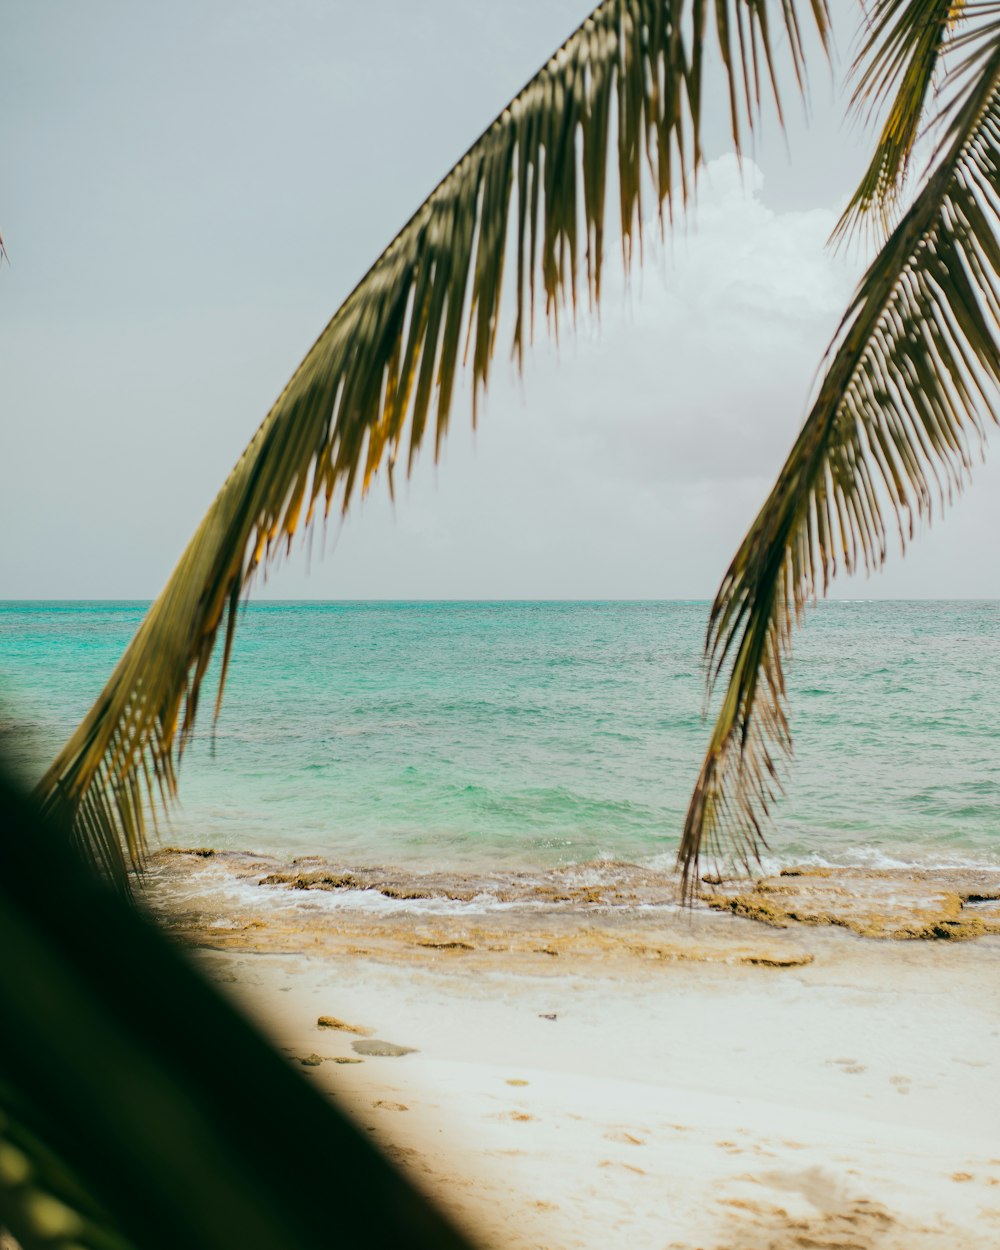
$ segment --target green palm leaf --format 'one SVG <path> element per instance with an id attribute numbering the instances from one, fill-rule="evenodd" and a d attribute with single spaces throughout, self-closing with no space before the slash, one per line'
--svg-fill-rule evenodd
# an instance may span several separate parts
<path id="1" fill-rule="evenodd" d="M 773 489 L 737 552 L 713 604 L 706 647 L 710 684 L 726 677 L 726 689 L 687 815 L 680 853 L 687 890 L 693 892 L 702 852 L 731 855 L 746 865 L 759 854 L 772 803 L 780 790 L 779 768 L 791 751 L 784 672 L 794 627 L 809 600 L 823 593 L 839 568 L 875 570 L 886 558 L 888 525 L 895 522 L 903 546 L 913 536 L 915 523 L 962 488 L 971 466 L 973 446 L 982 449 L 986 418 L 996 419 L 997 384 L 1000 379 L 1000 244 L 1000 21 L 966 43 L 937 156 L 923 188 L 864 277 L 832 347 L 815 402 Z"/>
<path id="2" fill-rule="evenodd" d="M 0 769 L 0 1221 L 26 1250 L 311 1250 L 336 1245 L 410 1248 L 414 1250 L 471 1250 L 468 1240 L 376 1150 L 369 1137 L 269 1044 L 150 918 L 120 898 L 75 854 L 66 835 L 7 781 Z"/>
<path id="3" fill-rule="evenodd" d="M 66 1247 L 79 1247 L 83 1250 L 136 1250 L 135 1243 L 122 1235 L 108 1212 L 100 1205 L 80 1178 L 49 1145 L 26 1125 L 23 1112 L 18 1113 L 24 1100 L 4 1081 L 0 1081 L 0 1227 L 14 1235 L 21 1250 L 62 1250 Z M 0 1245 L 8 1245 L 0 1231 Z"/>
<path id="4" fill-rule="evenodd" d="M 853 69 L 858 81 L 852 101 L 853 109 L 874 112 L 892 96 L 871 161 L 834 233 L 837 238 L 873 219 L 883 240 L 890 230 L 892 213 L 897 208 L 915 144 L 926 124 L 929 98 L 936 84 L 942 89 L 942 60 L 946 56 L 956 24 L 964 16 L 985 6 L 964 0 L 877 0 L 871 11 L 867 32 Z"/>
<path id="5" fill-rule="evenodd" d="M 764 84 L 777 93 L 768 0 L 606 0 L 595 9 L 437 186 L 341 306 L 295 373 L 233 470 L 93 708 L 39 783 L 44 803 L 69 817 L 80 845 L 121 882 L 128 864 L 142 863 L 146 814 L 175 793 L 177 757 L 197 717 L 200 690 L 220 630 L 225 626 L 220 699 L 240 601 L 257 571 L 315 517 L 368 488 L 381 465 L 390 473 L 403 448 L 408 468 L 433 422 L 436 447 L 446 433 L 456 377 L 466 359 L 471 364 L 473 400 L 489 380 L 508 252 L 513 251 L 515 315 L 513 351 L 519 362 L 531 335 L 537 280 L 552 324 L 567 301 L 575 305 L 582 274 L 591 300 L 600 299 L 608 171 L 615 170 L 626 261 L 640 226 L 644 169 L 660 206 L 686 201 L 690 171 L 698 163 L 705 28 L 711 21 L 723 63 L 735 142 L 754 120 Z M 774 6 L 797 76 L 803 72 L 802 40 L 794 0 Z M 825 0 L 809 0 L 824 43 L 828 32 Z"/>

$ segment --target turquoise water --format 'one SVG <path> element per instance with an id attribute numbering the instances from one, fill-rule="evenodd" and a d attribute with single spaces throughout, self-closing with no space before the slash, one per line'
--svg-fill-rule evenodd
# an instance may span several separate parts
<path id="1" fill-rule="evenodd" d="M 611 858 L 667 865 L 674 854 L 688 796 L 706 743 L 700 651 L 708 606 L 702 603 L 375 603 L 251 603 L 242 620 L 213 755 L 210 702 L 181 772 L 182 803 L 166 841 L 279 854 L 317 853 L 354 865 L 518 868 Z M 824 603 L 812 611 L 798 641 L 790 683 L 797 757 L 770 846 L 777 861 L 1000 863 L 1000 604 L 993 602 L 865 602 Z M 0 603 L 0 728 L 4 750 L 24 775 L 36 775 L 89 707 L 142 616 L 144 603 Z"/>

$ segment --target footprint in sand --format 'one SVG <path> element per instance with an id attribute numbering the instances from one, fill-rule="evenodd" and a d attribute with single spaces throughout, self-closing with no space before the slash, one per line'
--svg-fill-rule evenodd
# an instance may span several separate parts
<path id="1" fill-rule="evenodd" d="M 832 1250 L 865 1250 L 881 1242 L 895 1220 L 881 1204 L 868 1198 L 851 1196 L 836 1175 L 814 1167 L 798 1171 L 772 1171 L 734 1179 L 778 1191 L 768 1194 L 760 1191 L 722 1196 L 716 1200 L 727 1229 L 726 1244 L 737 1244 L 744 1247 L 824 1247 Z"/>
<path id="2" fill-rule="evenodd" d="M 372 1106 L 376 1108 L 395 1111 L 408 1111 L 409 1109 L 406 1104 L 381 1099 L 373 1102 Z"/>
<path id="3" fill-rule="evenodd" d="M 850 1074 L 859 1074 L 866 1070 L 865 1065 L 859 1063 L 856 1059 L 850 1058 L 840 1058 L 832 1060 L 827 1060 L 828 1064 L 840 1067 L 843 1072 Z"/>
<path id="4" fill-rule="evenodd" d="M 898 1093 L 906 1095 L 910 1092 L 910 1078 L 902 1075 L 894 1075 L 888 1079 L 892 1085 L 896 1087 Z"/>
<path id="5" fill-rule="evenodd" d="M 605 1140 L 619 1143 L 640 1146 L 645 1144 L 645 1140 L 625 1131 L 613 1132 L 608 1131 L 602 1135 Z"/>

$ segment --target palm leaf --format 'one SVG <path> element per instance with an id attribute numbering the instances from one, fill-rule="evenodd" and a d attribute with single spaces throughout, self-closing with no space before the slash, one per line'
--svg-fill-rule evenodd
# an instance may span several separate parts
<path id="1" fill-rule="evenodd" d="M 8 1245 L 1 1231 L 5 1229 L 15 1236 L 20 1250 L 56 1250 L 76 1246 L 84 1250 L 136 1250 L 136 1243 L 124 1237 L 107 1211 L 95 1199 L 89 1188 L 43 1138 L 26 1125 L 22 1099 L 10 1085 L 0 1080 L 0 1246 Z"/>
<path id="2" fill-rule="evenodd" d="M 871 12 L 867 32 L 852 70 L 858 79 L 851 105 L 857 112 L 866 108 L 870 116 L 892 96 L 871 161 L 833 235 L 841 238 L 866 221 L 873 221 L 883 240 L 890 230 L 893 211 L 897 208 L 916 140 L 927 123 L 928 98 L 941 75 L 942 61 L 949 49 L 949 37 L 961 18 L 985 7 L 974 0 L 876 0 Z"/>
<path id="3" fill-rule="evenodd" d="M 201 688 L 220 628 L 225 627 L 219 705 L 241 597 L 259 570 L 303 527 L 338 503 L 343 510 L 385 464 L 391 490 L 393 465 L 404 450 L 408 469 L 433 422 L 436 447 L 446 433 L 457 373 L 467 359 L 471 365 L 473 401 L 486 386 L 495 345 L 507 253 L 513 251 L 515 302 L 514 355 L 519 362 L 531 336 L 537 282 L 552 324 L 567 301 L 575 305 L 582 273 L 590 299 L 600 299 L 608 171 L 615 170 L 626 261 L 641 226 L 644 170 L 660 207 L 687 200 L 690 170 L 698 163 L 705 31 L 712 18 L 730 101 L 734 141 L 754 119 L 763 89 L 776 91 L 768 0 L 604 0 L 504 110 L 428 197 L 341 306 L 295 373 L 233 470 L 96 703 L 42 779 L 39 791 L 47 806 L 70 817 L 79 843 L 118 880 L 143 858 L 147 810 L 168 802 L 176 789 L 176 761 L 195 722 Z M 803 72 L 802 42 L 794 0 L 775 6 L 797 76 Z M 828 27 L 825 0 L 809 0 L 824 43 Z"/>
<path id="4" fill-rule="evenodd" d="M 969 46 L 932 170 L 920 193 L 865 276 L 834 342 L 817 397 L 777 481 L 729 567 L 711 611 L 706 647 L 710 685 L 726 677 L 725 692 L 689 809 L 679 854 L 687 891 L 694 892 L 702 851 L 733 856 L 747 866 L 758 857 L 773 802 L 780 790 L 780 768 L 791 751 L 785 681 L 792 631 L 809 599 L 825 593 L 838 568 L 876 570 L 886 558 L 888 526 L 894 521 L 904 548 L 917 523 L 962 488 L 971 466 L 973 446 L 982 450 L 986 416 L 995 420 L 1000 364 L 1000 245 L 996 236 L 1000 209 L 1000 22 Z"/>
<path id="5" fill-rule="evenodd" d="M 336 1244 L 433 1250 L 471 1250 L 468 1240 L 373 1145 L 371 1139 L 267 1042 L 150 919 L 118 896 L 73 851 L 66 831 L 43 819 L 37 809 L 0 774 L 0 1220 L 27 1250 L 311 1250 Z"/>

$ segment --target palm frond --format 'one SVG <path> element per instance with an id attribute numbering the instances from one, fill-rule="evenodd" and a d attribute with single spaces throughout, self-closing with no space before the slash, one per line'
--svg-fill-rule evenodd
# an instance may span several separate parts
<path id="1" fill-rule="evenodd" d="M 0 1183 L 0 1220 L 27 1250 L 312 1250 L 336 1244 L 435 1250 L 473 1250 L 467 1238 L 376 1149 L 368 1135 L 268 1042 L 149 917 L 117 896 L 73 851 L 67 830 L 50 821 L 6 779 L 0 759 Z M 337 1193 L 336 1227 L 332 1227 L 329 1205 L 314 1196 Z"/>
<path id="2" fill-rule="evenodd" d="M 8 1230 L 15 1238 L 20 1250 L 61 1250 L 65 1247 L 81 1246 L 91 1250 L 136 1250 L 135 1243 L 125 1238 L 80 1179 L 58 1154 L 26 1124 L 23 1114 L 19 1114 L 21 1100 L 7 1083 L 0 1080 L 0 1230 Z M 9 1245 L 0 1231 L 0 1246 Z"/>
<path id="3" fill-rule="evenodd" d="M 897 217 L 918 138 L 929 138 L 949 113 L 955 77 L 962 78 L 962 64 L 955 76 L 950 72 L 953 61 L 989 34 L 1000 10 L 996 0 L 875 0 L 866 23 L 864 38 L 851 70 L 857 81 L 850 107 L 869 121 L 881 110 L 885 113 L 872 159 L 832 235 L 833 241 L 841 241 L 860 228 L 869 227 L 883 243 Z"/>
<path id="4" fill-rule="evenodd" d="M 942 62 L 952 33 L 965 14 L 977 7 L 976 0 L 875 0 L 864 40 L 852 68 L 857 81 L 851 108 L 873 114 L 890 100 L 871 161 L 834 232 L 834 239 L 843 238 L 865 223 L 872 223 L 884 241 L 891 228 L 891 217 L 897 206 L 917 138 L 928 122 L 928 99 L 936 82 L 940 85 Z"/>
<path id="5" fill-rule="evenodd" d="M 895 520 L 903 547 L 912 538 L 916 521 L 960 491 L 972 464 L 974 447 L 982 448 L 986 418 L 996 419 L 1000 358 L 1000 243 L 1000 26 L 972 46 L 963 64 L 964 88 L 951 105 L 947 131 L 926 184 L 863 279 L 833 344 L 814 404 L 775 485 L 729 567 L 712 608 L 706 646 L 710 685 L 726 677 L 726 689 L 689 809 L 679 855 L 688 894 L 695 890 L 701 853 L 732 854 L 746 865 L 759 854 L 772 805 L 780 789 L 779 769 L 791 752 L 785 680 L 793 629 L 809 600 L 825 593 L 838 568 L 876 570 L 886 558 L 888 525 Z"/>
<path id="6" fill-rule="evenodd" d="M 98 700 L 40 782 L 40 796 L 71 819 L 80 845 L 120 881 L 127 866 L 142 863 L 147 809 L 168 802 L 176 789 L 176 760 L 195 721 L 203 680 L 220 630 L 225 624 L 220 699 L 241 597 L 256 572 L 316 516 L 368 489 L 382 464 L 390 474 L 405 443 L 408 468 L 433 422 L 436 447 L 446 433 L 456 378 L 466 360 L 471 367 L 473 400 L 486 387 L 495 346 L 507 252 L 512 249 L 516 291 L 513 353 L 518 362 L 531 338 L 537 280 L 552 323 L 565 302 L 575 304 L 582 272 L 590 299 L 600 299 L 608 169 L 616 172 L 626 262 L 642 223 L 641 191 L 647 175 L 659 206 L 684 203 L 698 161 L 705 31 L 713 18 L 730 100 L 734 140 L 753 124 L 763 89 L 776 90 L 769 0 L 604 0 L 520 92 L 433 191 L 341 306 L 291 379 L 225 483 Z M 771 1 L 799 78 L 804 66 L 799 20 L 793 0 Z M 828 32 L 825 0 L 810 0 L 810 10 L 825 43 Z"/>

